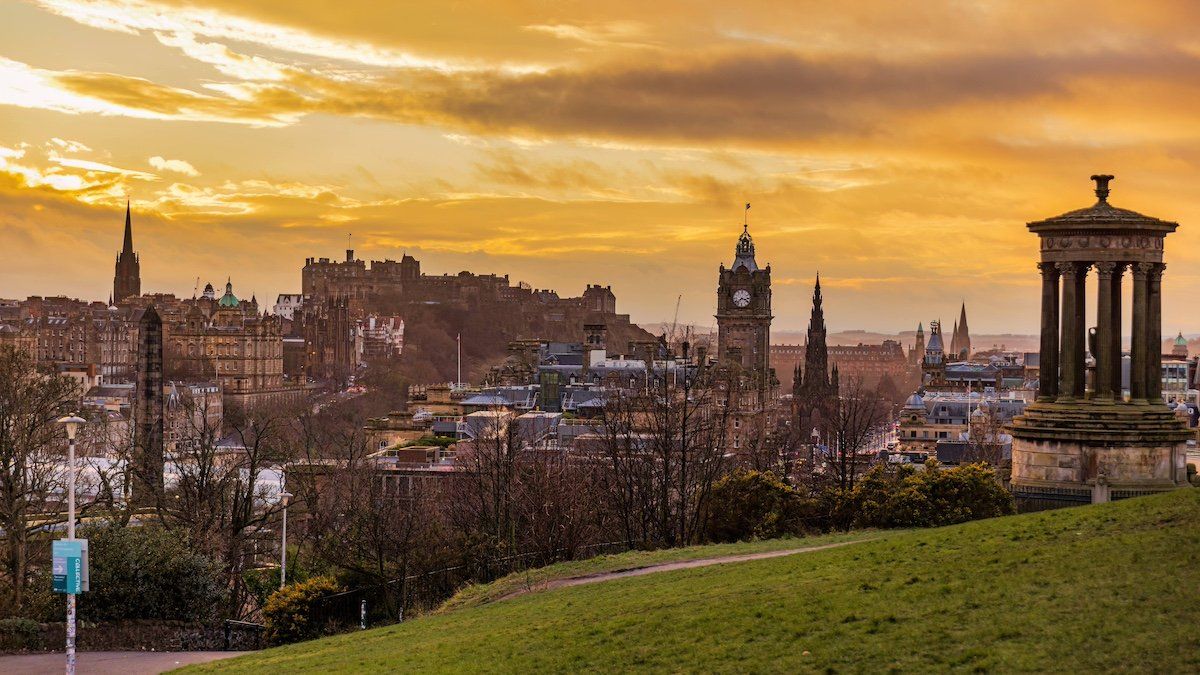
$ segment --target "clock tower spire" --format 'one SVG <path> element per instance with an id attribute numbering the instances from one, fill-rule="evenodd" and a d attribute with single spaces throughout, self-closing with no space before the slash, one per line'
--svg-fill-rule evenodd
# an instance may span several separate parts
<path id="1" fill-rule="evenodd" d="M 761 386 L 769 386 L 773 378 L 769 360 L 771 313 L 771 292 L 770 265 L 760 269 L 756 260 L 755 244 L 748 230 L 748 224 L 744 223 L 743 230 L 736 243 L 732 267 L 720 266 L 717 296 L 718 360 L 722 365 L 739 366 L 749 375 L 757 379 Z"/>

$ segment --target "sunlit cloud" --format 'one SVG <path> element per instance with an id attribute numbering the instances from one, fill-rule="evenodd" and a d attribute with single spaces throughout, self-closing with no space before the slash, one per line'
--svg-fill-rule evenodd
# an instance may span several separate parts
<path id="1" fill-rule="evenodd" d="M 61 156 L 55 152 L 49 152 L 48 159 L 52 162 L 64 167 L 79 169 L 90 172 L 118 174 L 144 180 L 158 180 L 158 176 L 153 174 L 134 170 L 126 169 L 95 161 Z"/>
<path id="2" fill-rule="evenodd" d="M 198 176 L 199 172 L 187 161 L 178 159 L 166 159 L 160 156 L 153 156 L 148 159 L 149 164 L 157 170 L 171 172 L 193 177 Z"/>
<path id="3" fill-rule="evenodd" d="M 179 37 L 201 35 L 211 38 L 244 42 L 288 53 L 388 68 L 422 68 L 451 71 L 467 68 L 468 64 L 456 64 L 445 60 L 424 58 L 411 53 L 355 42 L 327 38 L 313 33 L 283 26 L 269 24 L 195 6 L 174 6 L 138 0 L 34 0 L 37 4 L 54 13 L 91 27 L 134 34 L 145 31 L 168 36 L 166 44 L 192 50 L 191 56 L 202 59 L 226 59 L 224 54 L 213 55 L 210 48 L 198 46 L 189 38 Z"/>
<path id="4" fill-rule="evenodd" d="M 0 105 L 47 110 L 75 115 L 123 116 L 141 119 L 220 122 L 245 124 L 257 126 L 276 126 L 290 123 L 296 117 L 294 112 L 274 112 L 230 98 L 209 96 L 185 89 L 158 84 L 145 79 L 112 74 L 81 71 L 55 71 L 35 68 L 0 56 Z"/>
<path id="5" fill-rule="evenodd" d="M 613 46 L 647 48 L 656 46 L 647 41 L 649 34 L 648 28 L 644 23 L 633 21 L 614 21 L 588 25 L 566 24 L 536 24 L 525 26 L 525 30 L 550 35 L 558 39 L 578 42 L 593 47 L 609 47 Z"/>
<path id="6" fill-rule="evenodd" d="M 70 33 L 70 40 L 0 45 L 0 120 L 11 132 L 0 140 L 0 225 L 30 248 L 0 250 L 0 269 L 9 292 L 49 292 L 24 258 L 99 236 L 93 285 L 109 284 L 111 245 L 128 195 L 138 216 L 161 229 L 145 231 L 147 287 L 190 290 L 196 274 L 254 268 L 259 290 L 295 291 L 298 260 L 339 250 L 350 231 L 361 256 L 392 257 L 414 251 L 433 273 L 470 269 L 510 274 L 545 288 L 611 281 L 634 319 L 660 320 L 683 292 L 695 320 L 707 325 L 716 265 L 729 262 L 747 201 L 760 261 L 774 264 L 777 326 L 802 328 L 813 274 L 819 269 L 828 288 L 827 311 L 833 326 L 905 326 L 956 309 L 959 296 L 991 312 L 978 321 L 1035 327 L 1034 243 L 1022 223 L 1087 204 L 1088 174 L 1115 172 L 1114 203 L 1185 223 L 1167 243 L 1172 276 L 1163 301 L 1169 321 L 1184 322 L 1199 287 L 1200 205 L 1189 197 L 1200 174 L 1200 132 L 1192 112 L 1200 101 L 1199 8 L 1177 2 L 928 2 L 784 3 L 747 0 L 731 13 L 726 3 L 534 3 L 473 0 L 451 3 L 316 2 L 240 3 L 235 0 L 31 0 L 16 13 Z M 59 292 L 92 293 L 82 284 Z"/>
<path id="7" fill-rule="evenodd" d="M 91 148 L 84 144 L 77 141 L 60 139 L 55 137 L 50 139 L 49 143 L 64 152 L 71 153 L 90 152 Z"/>
<path id="8" fill-rule="evenodd" d="M 284 79 L 288 70 L 287 66 L 256 56 L 247 56 L 234 52 L 225 45 L 213 42 L 199 42 L 194 34 L 184 31 L 170 33 L 156 32 L 155 36 L 159 42 L 165 45 L 178 48 L 186 55 L 196 60 L 212 65 L 223 74 L 244 80 L 268 80 L 275 81 Z"/>

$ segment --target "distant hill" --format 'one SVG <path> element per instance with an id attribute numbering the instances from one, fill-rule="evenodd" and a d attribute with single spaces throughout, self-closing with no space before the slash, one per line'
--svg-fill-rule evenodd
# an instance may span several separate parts
<path id="1" fill-rule="evenodd" d="M 849 329 L 829 332 L 827 342 L 830 346 L 837 345 L 880 344 L 885 340 L 898 340 L 906 351 L 912 347 L 915 339 L 915 330 L 909 330 L 893 333 Z M 1039 335 L 1013 334 L 972 334 L 972 344 L 975 349 L 980 351 L 1003 346 L 1006 350 L 1019 351 L 1038 351 L 1040 342 Z M 776 345 L 787 344 L 804 344 L 806 336 L 804 331 L 773 330 L 771 334 L 771 343 Z M 689 328 L 693 335 L 707 335 L 712 331 L 712 327 L 686 326 L 681 325 L 676 327 L 676 331 L 680 333 Z M 670 330 L 670 324 L 658 323 L 640 324 L 649 331 L 656 334 Z M 1200 351 L 1193 345 L 1193 353 Z M 928 326 L 926 326 L 926 336 L 928 339 Z"/>
<path id="2" fill-rule="evenodd" d="M 405 671 L 574 672 L 583 671 L 790 672 L 1095 671 L 1196 672 L 1200 667 L 1200 604 L 1196 598 L 1196 575 L 1200 565 L 1200 489 L 1185 489 L 1166 494 L 1102 505 L 1009 517 L 929 530 L 882 533 L 875 539 L 792 556 L 658 573 L 531 594 L 413 620 L 404 624 L 271 650 L 194 669 L 198 671 L 246 672 Z"/>

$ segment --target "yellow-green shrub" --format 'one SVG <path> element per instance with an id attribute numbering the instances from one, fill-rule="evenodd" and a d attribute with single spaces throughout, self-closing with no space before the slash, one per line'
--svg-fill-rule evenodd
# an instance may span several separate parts
<path id="1" fill-rule="evenodd" d="M 292 584 L 274 592 L 268 599 L 263 609 L 266 640 L 273 644 L 282 644 L 315 638 L 330 632 L 322 607 L 324 599 L 343 590 L 332 577 L 318 576 L 303 582 Z"/>

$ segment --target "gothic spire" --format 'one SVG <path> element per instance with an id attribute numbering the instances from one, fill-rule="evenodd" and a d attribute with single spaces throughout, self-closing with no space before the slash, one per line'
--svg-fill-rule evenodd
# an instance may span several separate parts
<path id="1" fill-rule="evenodd" d="M 956 353 L 961 354 L 964 352 L 966 357 L 970 357 L 971 345 L 971 341 L 968 328 L 964 302 L 961 308 L 960 317 L 957 322 L 957 327 L 956 331 L 958 344 L 956 346 Z"/>
<path id="2" fill-rule="evenodd" d="M 826 328 L 823 313 L 821 288 L 818 273 L 814 287 L 811 315 L 806 340 L 803 388 L 810 394 L 821 394 L 827 391 L 829 386 L 828 353 L 826 339 Z"/>
<path id="3" fill-rule="evenodd" d="M 823 301 L 820 284 L 819 271 L 816 278 L 813 294 L 809 331 L 809 337 L 811 341 L 814 330 L 818 330 L 823 338 L 825 331 L 825 327 L 823 313 Z"/>
<path id="4" fill-rule="evenodd" d="M 122 250 L 122 253 L 133 253 L 133 247 L 131 221 L 130 203 L 127 199 L 127 208 L 125 221 L 124 238 Z"/>
<path id="5" fill-rule="evenodd" d="M 113 301 L 121 302 L 128 298 L 141 295 L 140 270 L 140 263 L 133 247 L 130 204 L 127 199 L 127 205 L 122 248 L 116 259 L 113 292 Z"/>

